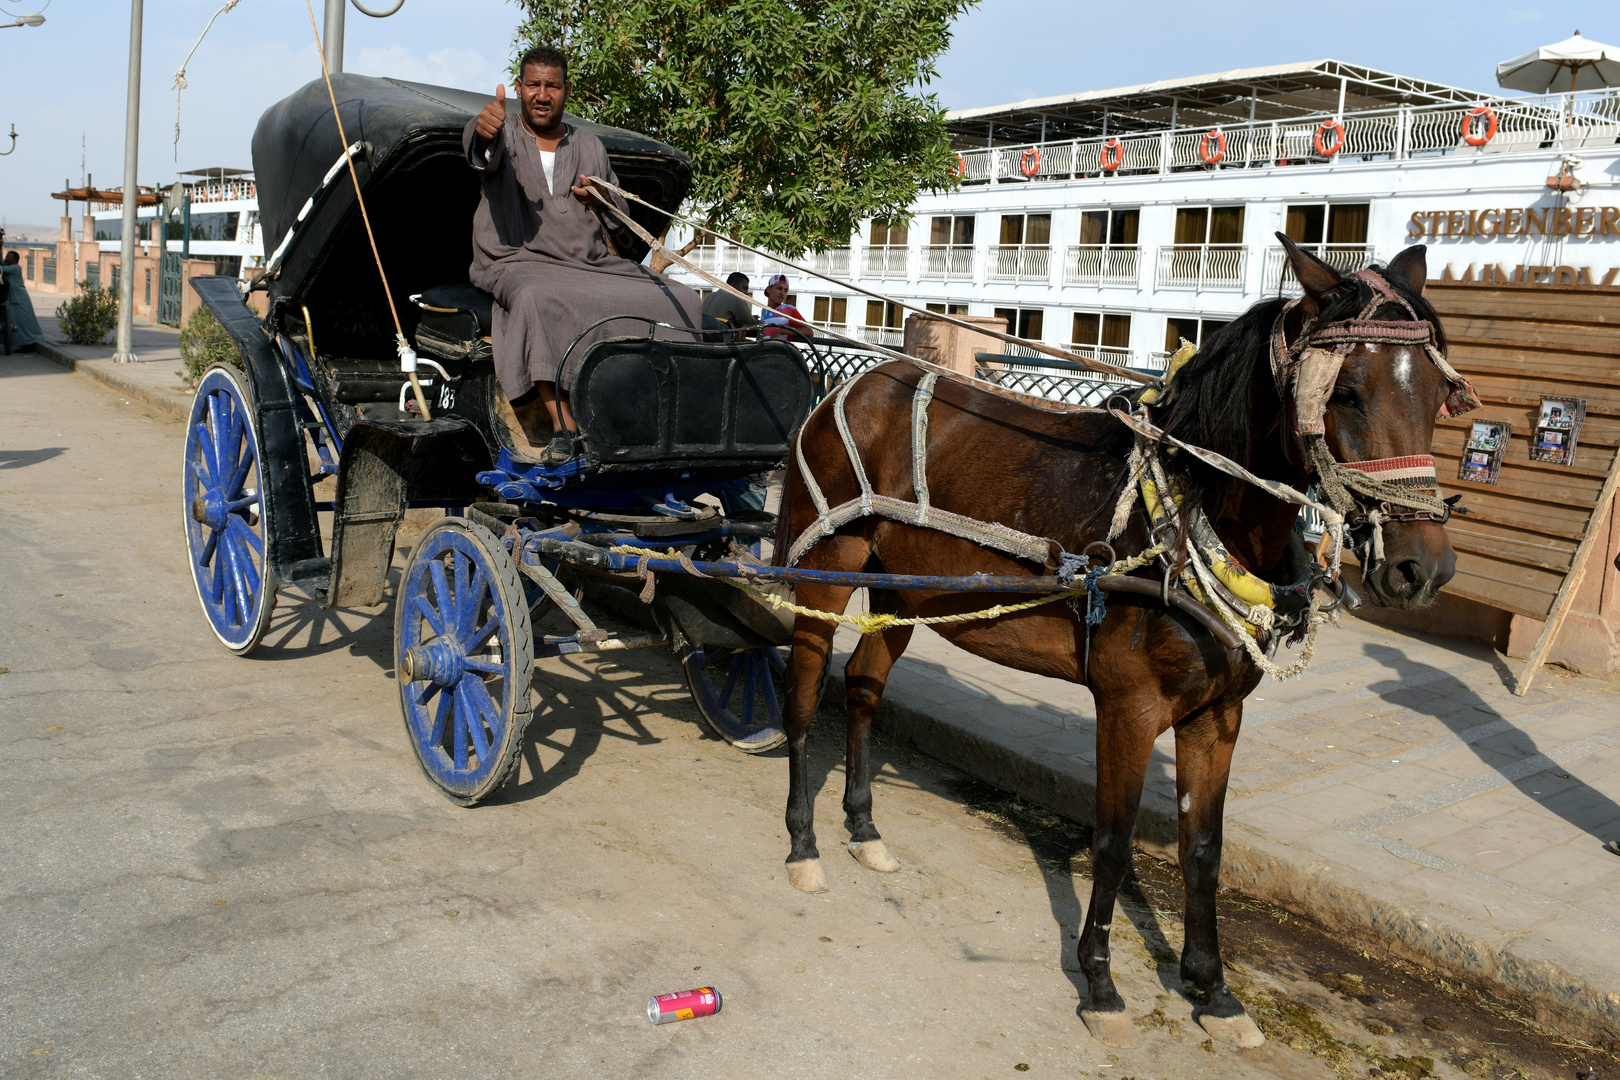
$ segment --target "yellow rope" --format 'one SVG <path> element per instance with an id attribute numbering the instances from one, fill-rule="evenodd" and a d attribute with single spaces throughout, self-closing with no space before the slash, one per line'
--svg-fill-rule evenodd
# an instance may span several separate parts
<path id="1" fill-rule="evenodd" d="M 861 612 L 854 615 L 829 612 L 800 605 L 773 594 L 763 592 L 731 577 L 721 579 L 775 608 L 836 624 L 853 626 L 863 635 L 874 634 L 894 627 L 947 624 L 995 618 L 1087 594 L 1084 588 L 1068 590 L 1037 599 L 1010 605 L 998 604 L 978 611 L 953 615 L 902 618 L 888 613 Z M 1147 564 L 1166 551 L 1164 545 L 1156 545 L 1136 556 L 1112 563 L 1105 569 L 1108 574 L 1126 573 Z M 608 550 L 615 553 L 644 557 L 648 555 L 677 558 L 681 555 L 673 549 L 662 553 L 624 545 L 616 545 Z"/>

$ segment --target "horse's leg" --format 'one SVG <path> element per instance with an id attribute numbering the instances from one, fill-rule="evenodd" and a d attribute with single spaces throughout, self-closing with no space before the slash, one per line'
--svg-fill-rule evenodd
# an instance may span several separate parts
<path id="1" fill-rule="evenodd" d="M 789 753 L 789 789 L 785 819 L 791 845 L 786 867 L 790 884 L 804 892 L 819 892 L 827 888 L 814 833 L 814 800 L 817 787 L 809 777 L 808 736 L 822 693 L 836 625 L 801 614 L 795 620 L 792 648 L 785 679 L 785 705 L 783 719 Z M 842 611 L 853 589 L 803 586 L 797 591 L 797 601 L 820 610 Z"/>
<path id="2" fill-rule="evenodd" d="M 850 852 L 860 864 L 876 872 L 898 871 L 899 863 L 890 856 L 872 820 L 870 737 L 872 721 L 883 694 L 888 675 L 909 642 L 913 629 L 907 625 L 863 636 L 845 667 L 846 693 L 846 785 L 843 806 L 846 815 L 845 824 L 851 833 Z M 899 608 L 899 595 L 889 590 L 874 590 L 869 594 L 871 611 L 892 614 Z"/>
<path id="3" fill-rule="evenodd" d="M 1157 731 L 1152 705 L 1132 702 L 1108 707 L 1099 702 L 1097 733 L 1098 786 L 1092 872 L 1093 888 L 1077 950 L 1078 967 L 1087 980 L 1087 1000 L 1081 1005 L 1081 1016 L 1091 1036 L 1110 1046 L 1127 1047 L 1135 1044 L 1135 1026 L 1117 990 L 1110 972 L 1110 934 L 1118 891 L 1130 867 L 1133 829 Z"/>
<path id="4" fill-rule="evenodd" d="M 1216 901 L 1221 857 L 1224 804 L 1230 764 L 1240 725 L 1241 700 L 1215 704 L 1183 721 L 1176 729 L 1176 759 L 1179 812 L 1179 854 L 1185 880 L 1185 936 L 1180 975 L 1199 1002 L 1194 1018 L 1213 1037 L 1255 1048 L 1266 1040 L 1224 982 L 1216 915 Z"/>

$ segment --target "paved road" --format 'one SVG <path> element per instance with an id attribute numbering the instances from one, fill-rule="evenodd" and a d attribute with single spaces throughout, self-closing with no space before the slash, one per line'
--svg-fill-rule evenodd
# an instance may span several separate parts
<path id="1" fill-rule="evenodd" d="M 1138 1049 L 1116 1052 L 1089 1040 L 1075 1014 L 1077 976 L 1064 969 L 1087 882 L 1045 862 L 983 812 L 955 797 L 962 779 L 928 759 L 885 748 L 879 791 L 899 874 L 875 876 L 838 854 L 837 730 L 820 725 L 816 768 L 828 778 L 818 814 L 832 891 L 812 898 L 790 890 L 782 873 L 785 770 L 781 757 L 745 758 L 703 734 L 669 658 L 646 650 L 609 661 L 546 661 L 537 674 L 538 705 L 518 784 L 501 801 L 469 812 L 444 801 L 419 775 L 400 726 L 391 669 L 389 611 L 327 614 L 285 597 L 264 647 L 247 660 L 222 652 L 198 613 L 181 548 L 178 482 L 182 423 L 34 357 L 0 363 L 0 724 L 8 750 L 0 764 L 0 1075 L 20 1077 L 836 1077 L 1001 1077 L 1027 1066 L 1029 1076 L 1333 1077 L 1325 1035 L 1359 1045 L 1350 1065 L 1428 1054 L 1429 1031 L 1377 1038 L 1355 1002 L 1253 969 L 1241 978 L 1310 1036 L 1248 1052 L 1207 1044 L 1161 961 L 1180 928 L 1137 921 L 1115 933 L 1122 990 L 1147 1023 Z M 711 982 L 728 1002 L 721 1016 L 654 1029 L 644 1015 L 648 995 Z M 1464 1076 L 1450 1058 L 1433 1064 L 1439 1076 Z"/>

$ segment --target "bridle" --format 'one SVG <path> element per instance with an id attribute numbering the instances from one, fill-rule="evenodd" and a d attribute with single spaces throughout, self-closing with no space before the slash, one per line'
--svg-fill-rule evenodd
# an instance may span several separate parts
<path id="1" fill-rule="evenodd" d="M 1449 363 L 1439 346 L 1433 323 L 1422 318 L 1379 271 L 1368 269 L 1348 275 L 1370 286 L 1374 295 L 1354 318 L 1318 324 L 1314 313 L 1307 313 L 1301 333 L 1293 343 L 1286 341 L 1286 316 L 1304 300 L 1298 297 L 1284 306 L 1274 325 L 1269 356 L 1285 415 L 1292 415 L 1294 436 L 1321 496 L 1339 512 L 1353 533 L 1371 529 L 1368 539 L 1355 545 L 1365 564 L 1380 562 L 1384 557 L 1382 527 L 1387 523 L 1425 521 L 1445 523 L 1453 513 L 1453 501 L 1440 498 L 1434 457 L 1426 454 L 1348 462 L 1336 461 L 1325 442 L 1325 409 L 1345 358 L 1354 346 L 1371 344 L 1421 348 L 1452 387 L 1437 415 L 1452 418 L 1481 405 L 1470 384 Z M 1409 318 L 1402 320 L 1374 320 L 1373 313 L 1387 303 L 1401 307 Z"/>

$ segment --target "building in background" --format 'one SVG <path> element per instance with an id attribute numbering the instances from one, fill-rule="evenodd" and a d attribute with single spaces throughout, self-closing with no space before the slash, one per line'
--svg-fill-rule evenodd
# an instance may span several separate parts
<path id="1" fill-rule="evenodd" d="M 1428 244 L 1431 276 L 1536 282 L 1620 283 L 1620 97 L 1609 91 L 1510 100 L 1324 59 L 950 113 L 960 190 L 919 196 L 906 223 L 869 222 L 847 247 L 806 257 L 811 266 L 934 311 L 1001 317 L 1016 334 L 1132 368 L 1157 371 L 1182 338 L 1196 343 L 1263 297 L 1297 291 L 1275 234 L 1281 232 L 1343 271 L 1388 259 L 1410 244 Z M 902 341 L 903 310 L 716 242 L 696 247 L 694 262 L 712 271 L 789 272 L 796 304 L 820 325 L 893 347 Z M 677 270 L 695 288 L 708 284 Z"/>

